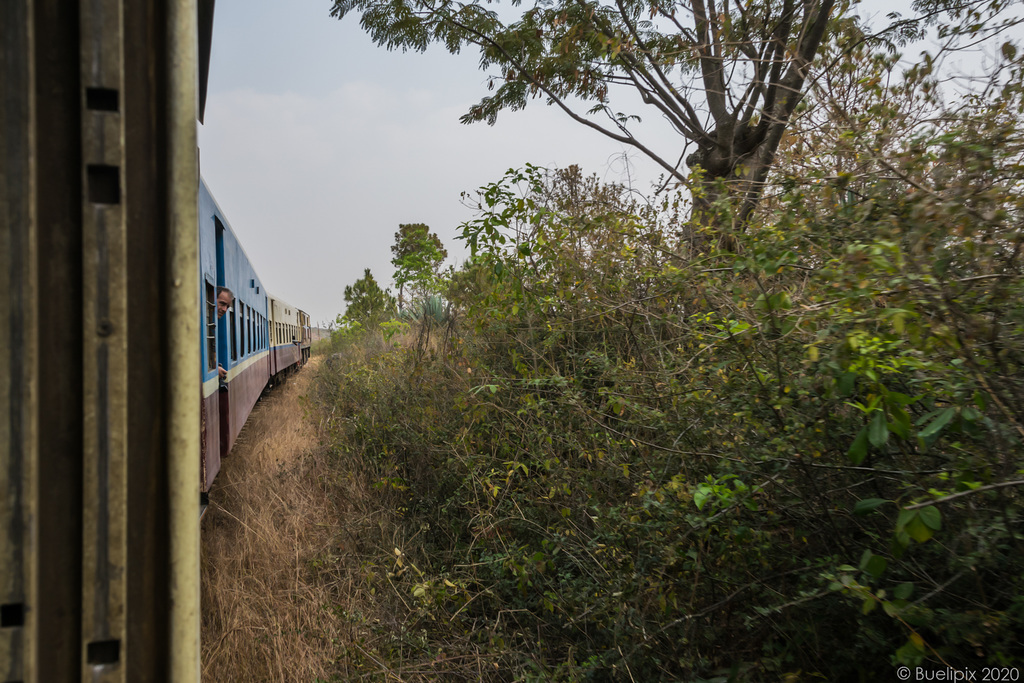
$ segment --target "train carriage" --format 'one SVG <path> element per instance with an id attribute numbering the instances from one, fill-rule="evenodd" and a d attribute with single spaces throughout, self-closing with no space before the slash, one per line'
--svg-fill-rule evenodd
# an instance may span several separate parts
<path id="1" fill-rule="evenodd" d="M 308 356 L 311 334 L 308 315 L 286 302 L 268 294 L 225 215 L 210 192 L 205 182 L 201 180 L 199 199 L 199 275 L 202 392 L 201 480 L 203 492 L 208 491 L 220 469 L 221 459 L 227 456 L 259 397 L 274 377 L 299 367 Z M 233 295 L 232 305 L 221 315 L 218 310 L 217 297 L 224 287 Z"/>
<path id="2" fill-rule="evenodd" d="M 205 182 L 201 181 L 199 199 L 200 287 L 202 344 L 202 466 L 201 479 L 204 490 L 208 490 L 219 470 L 221 458 L 227 455 L 252 409 L 269 380 L 267 325 L 268 295 L 224 213 L 214 199 Z M 225 287 L 233 293 L 233 303 L 224 315 L 217 315 L 217 293 Z M 221 379 L 219 368 L 227 373 Z"/>
<path id="3" fill-rule="evenodd" d="M 270 299 L 226 218 L 198 176 L 197 116 L 203 117 L 213 21 L 213 0 L 161 3 L 80 2 L 56 12 L 46 3 L 0 3 L 3 38 L 0 167 L 0 288 L 0 435 L 0 501 L 0 680 L 33 683 L 70 680 L 113 682 L 198 680 L 200 673 L 198 507 L 271 374 Z M 231 288 L 235 304 L 218 316 L 217 287 Z M 302 337 L 292 344 L 302 358 Z"/>
<path id="4" fill-rule="evenodd" d="M 276 375 L 300 364 L 301 358 L 301 329 L 299 321 L 299 310 L 284 301 L 270 296 L 270 329 L 272 339 L 270 369 L 272 375 Z"/>
<path id="5" fill-rule="evenodd" d="M 298 317 L 301 334 L 300 345 L 300 363 L 304 364 L 309 359 L 311 351 L 312 335 L 311 320 L 309 314 L 299 309 Z"/>

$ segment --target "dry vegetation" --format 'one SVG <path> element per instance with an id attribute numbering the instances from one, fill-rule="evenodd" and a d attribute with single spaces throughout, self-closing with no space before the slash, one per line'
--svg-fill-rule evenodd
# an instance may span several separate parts
<path id="1" fill-rule="evenodd" d="M 421 681 L 422 652 L 407 647 L 410 623 L 408 598 L 390 580 L 403 574 L 401 557 L 395 558 L 394 549 L 406 546 L 405 532 L 387 498 L 373 483 L 359 453 L 338 446 L 328 435 L 337 431 L 340 420 L 329 411 L 308 410 L 307 399 L 326 390 L 323 380 L 314 388 L 322 358 L 315 355 L 307 369 L 261 398 L 217 478 L 202 528 L 202 606 L 203 680 L 219 682 L 235 681 L 316 682 L 362 680 Z M 428 675 L 450 668 L 444 657 L 425 668 Z M 473 662 L 473 671 L 484 665 L 483 659 Z"/>
<path id="2" fill-rule="evenodd" d="M 335 562 L 323 562 L 344 552 L 342 522 L 352 509 L 352 487 L 330 476 L 326 453 L 318 447 L 315 426 L 304 418 L 303 397 L 314 367 L 309 367 L 261 399 L 217 479 L 203 523 L 202 600 L 203 678 L 208 681 L 302 681 L 327 680 L 344 674 L 343 663 L 336 661 L 352 634 L 338 615 L 354 592 Z"/>

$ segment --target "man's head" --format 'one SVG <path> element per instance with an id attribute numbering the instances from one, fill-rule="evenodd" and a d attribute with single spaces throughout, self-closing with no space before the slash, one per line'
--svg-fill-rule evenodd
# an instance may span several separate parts
<path id="1" fill-rule="evenodd" d="M 223 316 L 233 304 L 234 300 L 234 296 L 231 290 L 226 287 L 218 287 L 217 292 L 217 309 L 218 317 Z"/>

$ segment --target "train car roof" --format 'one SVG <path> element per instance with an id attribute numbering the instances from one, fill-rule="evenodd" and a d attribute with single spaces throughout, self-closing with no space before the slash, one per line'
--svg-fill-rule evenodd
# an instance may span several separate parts
<path id="1" fill-rule="evenodd" d="M 267 294 L 268 298 L 280 305 L 285 306 L 297 312 L 301 310 L 284 300 L 268 291 Z"/>

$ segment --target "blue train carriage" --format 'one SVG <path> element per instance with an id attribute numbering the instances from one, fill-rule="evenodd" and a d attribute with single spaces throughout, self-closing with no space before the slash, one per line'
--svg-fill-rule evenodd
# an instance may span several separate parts
<path id="1" fill-rule="evenodd" d="M 201 181 L 199 198 L 200 276 L 202 355 L 202 483 L 204 492 L 209 489 L 220 468 L 221 459 L 227 455 L 270 377 L 270 348 L 268 295 L 225 216 L 205 184 Z M 220 287 L 227 287 L 234 295 L 233 305 L 223 315 L 218 315 L 217 296 Z M 220 377 L 219 367 L 227 371 L 224 378 Z"/>
<path id="2" fill-rule="evenodd" d="M 274 376 L 299 366 L 302 357 L 301 350 L 302 330 L 299 319 L 299 310 L 287 303 L 270 295 L 270 323 L 271 343 L 270 374 Z"/>

